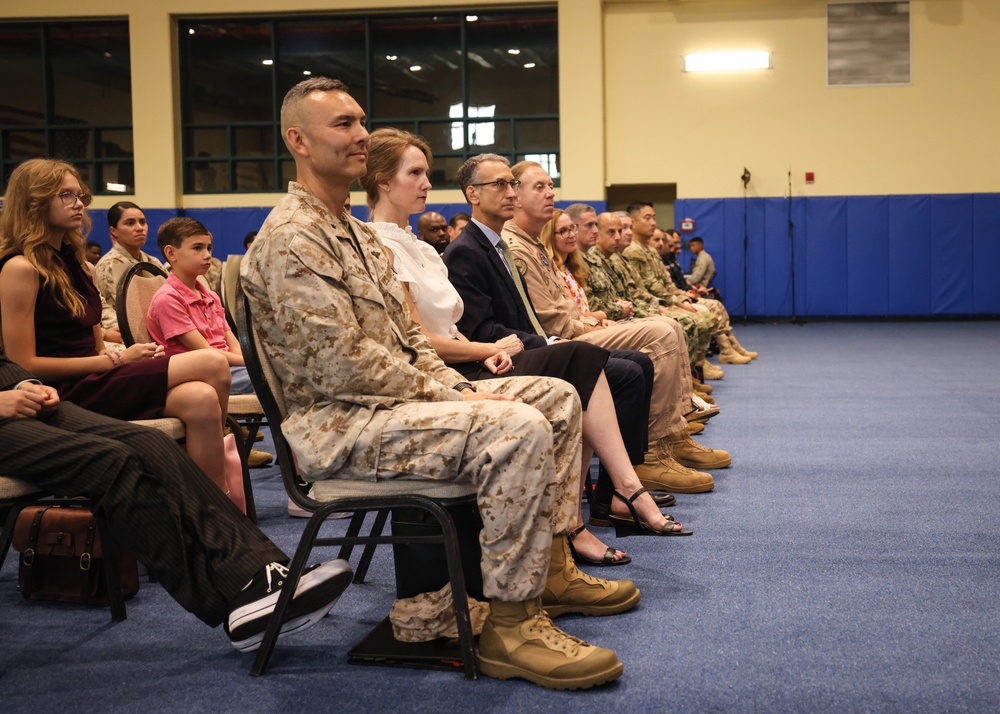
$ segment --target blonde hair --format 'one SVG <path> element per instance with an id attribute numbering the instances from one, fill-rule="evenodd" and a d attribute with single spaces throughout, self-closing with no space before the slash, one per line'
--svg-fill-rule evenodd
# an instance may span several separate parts
<path id="1" fill-rule="evenodd" d="M 386 126 L 371 133 L 366 175 L 360 179 L 361 186 L 366 191 L 368 208 L 374 210 L 379 198 L 379 185 L 390 181 L 398 170 L 405 150 L 411 146 L 418 148 L 424 155 L 430 167 L 432 160 L 432 153 L 428 142 L 421 137 L 406 131 Z"/>
<path id="2" fill-rule="evenodd" d="M 4 198 L 4 207 L 0 219 L 0 256 L 19 249 L 38 272 L 41 290 L 48 290 L 57 304 L 67 309 L 75 316 L 82 316 L 85 309 L 84 302 L 73 286 L 68 274 L 61 269 L 48 241 L 49 228 L 48 219 L 50 207 L 68 173 L 79 181 L 83 193 L 89 192 L 77 169 L 69 163 L 52 159 L 31 159 L 18 166 L 11 175 Z M 89 215 L 85 209 L 82 227 L 66 233 L 62 244 L 71 246 L 76 259 L 82 263 L 85 258 L 86 237 L 92 225 Z"/>
<path id="3" fill-rule="evenodd" d="M 546 251 L 554 269 L 559 273 L 567 268 L 581 288 L 585 291 L 588 269 L 578 249 L 569 254 L 564 261 L 555 249 L 555 225 L 558 219 L 564 215 L 570 216 L 566 211 L 556 208 L 549 222 L 544 225 L 541 231 L 540 240 Z"/>

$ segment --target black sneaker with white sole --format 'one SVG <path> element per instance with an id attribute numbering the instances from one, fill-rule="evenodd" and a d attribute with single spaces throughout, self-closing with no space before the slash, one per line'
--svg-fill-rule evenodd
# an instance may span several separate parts
<path id="1" fill-rule="evenodd" d="M 260 571 L 237 596 L 225 626 L 225 630 L 237 650 L 246 652 L 259 649 L 270 616 L 276 605 L 289 571 L 285 565 L 273 562 Z M 332 608 L 353 579 L 353 572 L 346 560 L 338 559 L 310 566 L 302 574 L 286 613 L 278 639 L 304 630 L 319 622 Z"/>

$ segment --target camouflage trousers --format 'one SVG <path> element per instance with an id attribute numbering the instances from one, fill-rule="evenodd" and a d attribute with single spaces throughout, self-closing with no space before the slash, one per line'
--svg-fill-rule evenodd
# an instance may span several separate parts
<path id="1" fill-rule="evenodd" d="M 668 307 L 666 315 L 677 321 L 683 329 L 686 338 L 688 359 L 692 367 L 705 356 L 713 333 L 710 328 L 711 320 L 706 320 L 704 316 L 699 313 L 694 313 L 679 307 Z"/>
<path id="2" fill-rule="evenodd" d="M 476 401 L 408 402 L 393 408 L 389 417 L 363 430 L 344 468 L 351 471 L 369 467 L 372 452 L 378 452 L 374 468 L 378 479 L 433 479 L 474 484 L 484 528 L 480 536 L 485 597 L 515 602 L 531 599 L 541 594 L 547 578 L 552 535 L 566 533 L 576 524 L 580 495 L 582 410 L 575 388 L 560 379 L 541 377 L 509 377 L 476 382 L 476 390 L 514 396 L 516 401 L 480 400 Z"/>
<path id="3" fill-rule="evenodd" d="M 708 298 L 699 298 L 695 306 L 699 311 L 703 311 L 712 316 L 713 324 L 713 329 L 714 333 L 730 334 L 732 331 L 729 314 L 725 307 L 720 301 Z"/>
<path id="4" fill-rule="evenodd" d="M 653 361 L 654 371 L 653 389 L 650 399 L 648 439 L 652 443 L 665 436 L 686 433 L 687 425 L 683 415 L 691 410 L 692 381 L 687 358 L 684 332 L 678 322 L 663 315 L 631 320 L 580 335 L 574 339 L 587 342 L 607 349 L 626 349 L 640 351 Z"/>

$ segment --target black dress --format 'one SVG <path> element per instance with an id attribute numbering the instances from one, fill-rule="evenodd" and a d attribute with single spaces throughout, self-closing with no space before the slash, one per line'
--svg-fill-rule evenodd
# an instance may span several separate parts
<path id="1" fill-rule="evenodd" d="M 502 375 L 494 375 L 479 362 L 473 362 L 449 365 L 471 380 L 483 380 L 492 378 L 529 375 L 560 378 L 570 383 L 577 391 L 584 410 L 588 407 L 590 397 L 610 354 L 607 350 L 585 342 L 563 341 L 549 346 L 525 350 L 512 358 L 513 369 Z"/>
<path id="2" fill-rule="evenodd" d="M 161 416 L 166 402 L 168 358 L 164 357 L 125 364 L 104 372 L 48 383 L 58 391 L 60 399 L 110 417 L 127 420 L 153 419 Z M 43 286 L 39 289 L 34 312 L 35 350 L 38 356 L 61 358 L 97 356 L 93 327 L 100 322 L 102 309 L 99 293 L 92 280 L 78 260 L 71 246 L 65 245 L 61 251 L 53 251 L 57 266 L 62 268 L 85 305 L 84 315 L 78 317 L 56 303 L 51 292 Z M 14 251 L 0 258 L 0 271 L 10 258 L 22 253 Z"/>

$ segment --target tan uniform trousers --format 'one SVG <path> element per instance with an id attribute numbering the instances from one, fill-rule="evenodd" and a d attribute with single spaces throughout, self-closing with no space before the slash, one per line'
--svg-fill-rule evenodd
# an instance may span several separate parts
<path id="1" fill-rule="evenodd" d="M 344 468 L 349 471 L 375 473 L 379 479 L 434 479 L 475 484 L 484 529 L 480 534 L 484 596 L 513 603 L 540 596 L 546 582 L 553 534 L 567 533 L 576 523 L 580 496 L 582 406 L 574 388 L 560 379 L 524 376 L 476 382 L 477 391 L 513 395 L 517 401 L 408 402 L 392 409 L 393 415 L 380 427 L 363 430 Z"/>
<path id="2" fill-rule="evenodd" d="M 653 392 L 650 399 L 649 430 L 649 442 L 655 442 L 661 438 L 686 432 L 687 426 L 683 415 L 691 410 L 691 378 L 683 330 L 676 320 L 663 316 L 656 316 L 624 322 L 583 334 L 575 338 L 607 349 L 628 349 L 642 352 L 653 362 L 654 370 Z"/>

